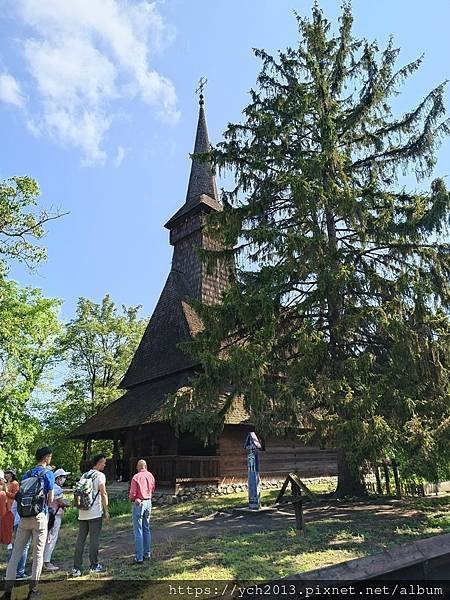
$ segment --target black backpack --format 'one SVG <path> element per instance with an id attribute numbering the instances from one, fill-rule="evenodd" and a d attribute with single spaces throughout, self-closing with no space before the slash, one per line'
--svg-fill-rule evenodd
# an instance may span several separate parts
<path id="1" fill-rule="evenodd" d="M 44 490 L 44 482 L 45 468 L 42 471 L 34 475 L 29 472 L 29 476 L 21 481 L 19 490 L 16 495 L 17 509 L 19 516 L 23 518 L 36 516 L 44 510 L 46 500 Z"/>
<path id="2" fill-rule="evenodd" d="M 52 530 L 55 523 L 55 519 L 57 514 L 60 509 L 60 507 L 59 506 L 56 510 L 49 508 L 48 518 L 48 522 L 47 529 L 49 533 Z"/>

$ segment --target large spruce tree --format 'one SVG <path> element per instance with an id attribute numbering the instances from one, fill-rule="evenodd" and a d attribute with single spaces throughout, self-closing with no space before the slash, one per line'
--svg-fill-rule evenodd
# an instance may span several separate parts
<path id="1" fill-rule="evenodd" d="M 300 36 L 298 46 L 273 57 L 261 50 L 254 51 L 263 64 L 242 124 L 229 124 L 223 140 L 209 157 L 219 171 L 233 170 L 236 186 L 223 194 L 224 212 L 212 218 L 208 229 L 228 251 L 205 253 L 208 263 L 231 255 L 237 262 L 237 276 L 219 306 L 197 306 L 206 328 L 188 348 L 201 362 L 202 371 L 193 383 L 193 393 L 178 397 L 173 415 L 179 426 L 204 436 L 219 432 L 233 397 L 242 396 L 257 430 L 263 434 L 293 434 L 340 448 L 338 494 L 363 492 L 362 472 L 372 462 L 396 457 L 405 472 L 436 478 L 449 466 L 450 413 L 449 396 L 449 307 L 450 249 L 445 237 L 449 214 L 449 195 L 441 178 L 427 183 L 435 163 L 435 152 L 441 138 L 449 133 L 449 122 L 444 120 L 443 84 L 430 91 L 417 107 L 396 119 L 389 105 L 403 83 L 422 64 L 420 59 L 396 70 L 397 50 L 391 40 L 382 52 L 375 43 L 353 38 L 351 7 L 344 3 L 337 33 L 316 4 L 311 19 L 297 17 Z"/>

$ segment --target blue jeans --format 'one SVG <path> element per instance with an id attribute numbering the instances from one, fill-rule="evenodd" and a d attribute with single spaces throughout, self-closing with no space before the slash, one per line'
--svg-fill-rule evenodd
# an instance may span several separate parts
<path id="1" fill-rule="evenodd" d="M 17 569 L 16 577 L 19 578 L 25 576 L 25 570 L 31 539 L 24 548 L 22 555 L 18 564 Z M 9 550 L 7 559 L 8 563 L 12 553 L 12 550 Z M 16 533 L 18 525 L 14 525 L 14 533 Z"/>
<path id="2" fill-rule="evenodd" d="M 133 502 L 132 511 L 132 519 L 135 541 L 135 553 L 136 561 L 141 562 L 145 558 L 150 557 L 151 553 L 151 538 L 150 519 L 152 506 L 151 499 L 147 500 L 143 500 L 139 505 Z"/>

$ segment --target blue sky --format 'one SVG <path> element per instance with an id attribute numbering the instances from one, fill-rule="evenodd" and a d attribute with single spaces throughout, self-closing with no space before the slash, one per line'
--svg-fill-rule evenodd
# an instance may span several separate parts
<path id="1" fill-rule="evenodd" d="M 211 141 L 217 143 L 228 122 L 238 120 L 260 67 L 250 48 L 259 46 L 273 52 L 296 42 L 296 27 L 293 8 L 302 14 L 310 11 L 312 0 L 167 0 L 163 2 L 108 0 L 0 0 L 0 178 L 26 173 L 38 179 L 42 190 L 41 205 L 60 209 L 70 214 L 50 224 L 44 243 L 48 249 L 49 260 L 32 273 L 20 266 L 12 268 L 12 276 L 23 284 L 41 287 L 46 295 L 64 299 L 63 316 L 70 319 L 79 295 L 98 301 L 108 292 L 118 304 L 143 305 L 144 315 L 152 312 L 170 267 L 171 251 L 163 224 L 184 202 L 198 109 L 194 90 L 200 76 L 207 76 L 206 108 Z M 402 50 L 400 62 L 406 62 L 425 52 L 423 68 L 407 84 L 404 95 L 396 101 L 400 109 L 412 106 L 432 87 L 450 76 L 450 42 L 448 31 L 450 4 L 447 0 L 419 1 L 403 0 L 353 0 L 356 34 L 378 40 L 382 46 L 391 33 Z M 449 142 L 443 144 L 436 174 L 449 174 Z M 321 5 L 332 21 L 338 16 L 340 0 L 322 0 Z"/>

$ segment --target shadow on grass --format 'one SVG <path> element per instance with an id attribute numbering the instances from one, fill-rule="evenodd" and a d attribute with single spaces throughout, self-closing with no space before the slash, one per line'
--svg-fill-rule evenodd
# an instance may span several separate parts
<path id="1" fill-rule="evenodd" d="M 143 566 L 132 566 L 133 541 L 129 514 L 116 517 L 102 531 L 101 558 L 109 567 L 108 577 L 136 580 L 181 579 L 228 579 L 251 580 L 281 577 L 374 553 L 404 542 L 437 534 L 450 529 L 450 497 L 405 501 L 333 504 L 306 509 L 306 534 L 299 537 L 293 528 L 294 516 L 289 511 L 265 515 L 249 515 L 219 514 L 204 520 L 190 520 L 187 515 L 195 506 L 183 505 L 185 513 L 169 513 L 175 518 L 185 518 L 185 523 L 177 524 L 154 521 L 155 544 L 153 561 Z M 67 569 L 71 568 L 77 526 L 65 524 L 55 554 L 55 562 Z M 210 512 L 212 503 L 205 503 Z"/>
<path id="2" fill-rule="evenodd" d="M 173 540 L 161 546 L 158 550 L 155 563 L 139 572 L 141 577 L 152 579 L 174 579 L 192 577 L 207 578 L 225 578 L 247 580 L 281 577 L 378 552 L 404 542 L 440 533 L 450 527 L 447 520 L 448 515 L 431 515 L 417 513 L 413 501 L 409 508 L 408 503 L 401 503 L 410 510 L 405 514 L 388 506 L 370 506 L 365 508 L 361 505 L 344 507 L 333 517 L 317 516 L 313 522 L 307 523 L 306 534 L 300 537 L 290 528 L 251 533 L 244 532 L 224 534 L 212 539 L 200 539 L 188 544 Z M 118 566 L 116 573 L 121 577 L 133 576 L 131 571 Z M 442 505 L 436 504 L 434 510 L 442 509 Z M 427 507 L 429 511 L 433 510 L 431 502 Z"/>

